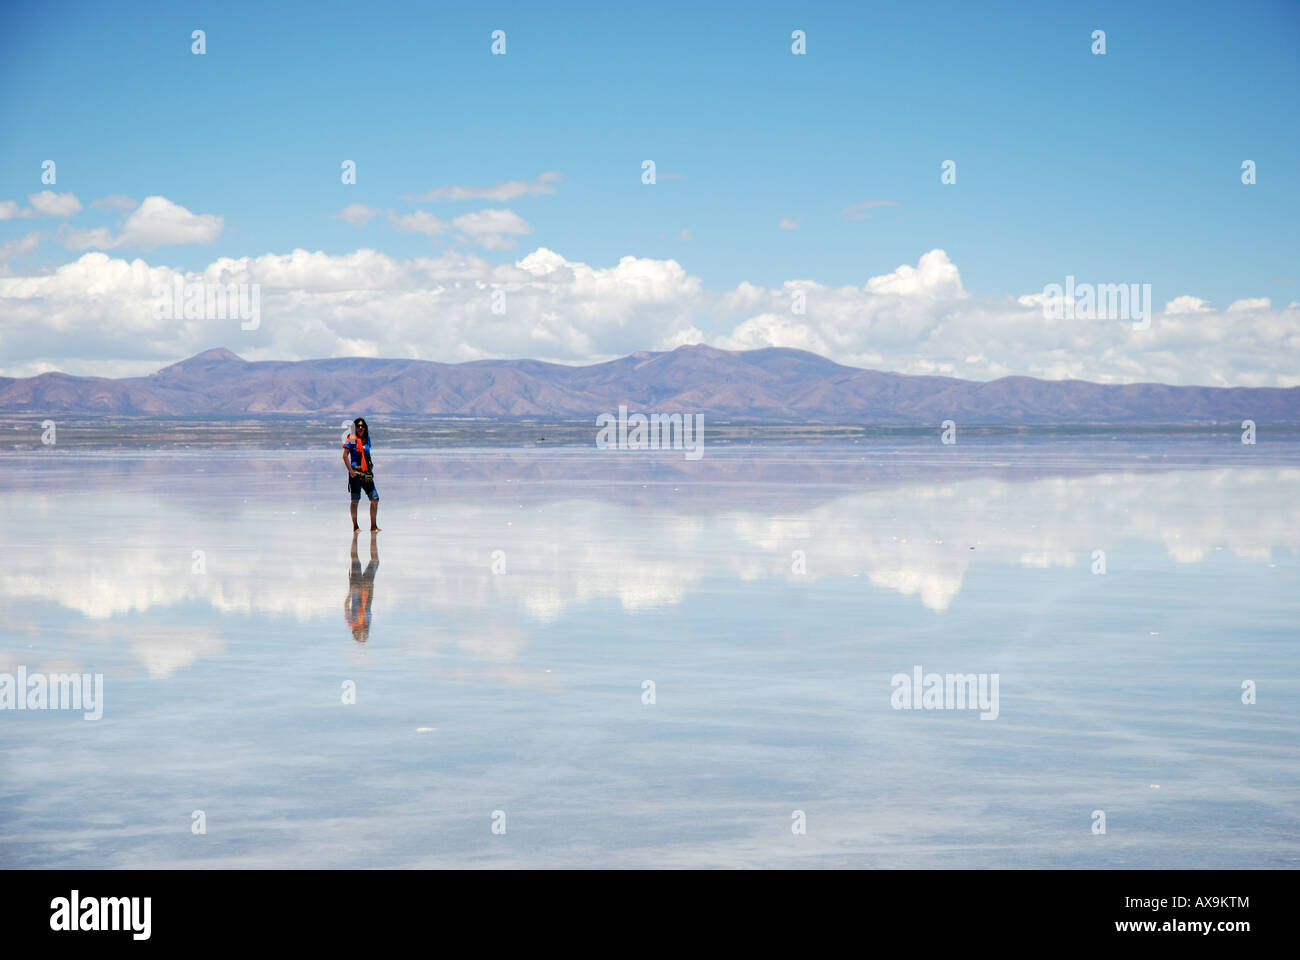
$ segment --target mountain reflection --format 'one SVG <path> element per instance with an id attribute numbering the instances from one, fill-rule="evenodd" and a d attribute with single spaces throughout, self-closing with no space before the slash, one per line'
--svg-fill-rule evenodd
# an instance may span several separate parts
<path id="1" fill-rule="evenodd" d="M 777 583 L 888 591 L 913 601 L 922 615 L 942 615 L 956 604 L 971 571 L 1065 568 L 1087 578 L 1097 550 L 1105 552 L 1112 572 L 1122 572 L 1138 554 L 1191 565 L 1215 556 L 1264 566 L 1276 551 L 1300 549 L 1300 469 L 1288 462 L 1178 468 L 1096 464 L 1062 454 L 1018 464 L 995 450 L 981 462 L 935 468 L 935 450 L 894 458 L 886 469 L 840 450 L 775 453 L 759 450 L 684 466 L 680 458 L 604 457 L 593 451 L 482 456 L 472 451 L 404 456 L 390 460 L 385 624 L 469 622 L 473 631 L 431 633 L 477 657 L 481 647 L 506 664 L 528 640 L 532 624 L 548 624 L 611 600 L 627 615 L 671 607 L 721 583 Z M 236 463 L 204 456 L 134 460 L 124 487 L 121 458 L 78 458 L 74 469 L 50 469 L 30 495 L 31 515 L 11 529 L 11 551 L 0 577 L 0 613 L 10 623 L 73 612 L 89 627 L 145 616 L 220 629 L 222 618 L 251 616 L 337 624 L 339 547 L 333 461 L 258 455 Z M 379 547 L 372 537 L 366 568 L 353 538 L 344 613 L 353 640 L 368 641 Z M 489 621 L 506 625 L 499 644 L 479 628 Z M 152 673 L 172 662 L 151 652 Z M 180 628 L 175 643 L 183 646 L 192 632 Z"/>

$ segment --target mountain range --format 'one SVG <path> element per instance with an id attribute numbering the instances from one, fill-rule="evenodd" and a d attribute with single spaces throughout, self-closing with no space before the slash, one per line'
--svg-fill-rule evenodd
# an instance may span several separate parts
<path id="1" fill-rule="evenodd" d="M 226 348 L 211 349 L 146 376 L 114 379 L 51 372 L 28 378 L 0 378 L 0 413 L 168 416 L 363 415 L 414 415 L 507 419 L 588 419 L 626 405 L 630 412 L 695 413 L 732 422 L 906 424 L 937 423 L 947 418 L 966 424 L 1217 423 L 1250 419 L 1260 422 L 1300 422 L 1300 388 L 1229 388 L 1148 384 L 1106 385 L 1077 380 L 1050 381 L 1015 375 L 985 382 L 938 376 L 905 375 L 844 366 L 810 352 L 780 347 L 733 352 L 694 344 L 665 352 L 641 352 L 600 364 L 572 366 L 529 360 L 485 360 L 454 364 L 408 359 L 343 358 L 296 361 L 246 361 Z"/>

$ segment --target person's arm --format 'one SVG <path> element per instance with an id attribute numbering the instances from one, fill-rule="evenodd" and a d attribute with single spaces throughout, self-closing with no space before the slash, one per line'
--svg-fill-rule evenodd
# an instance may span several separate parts
<path id="1" fill-rule="evenodd" d="M 354 476 L 355 472 L 350 462 L 349 450 L 347 444 L 344 444 L 342 453 L 343 461 L 349 477 Z"/>

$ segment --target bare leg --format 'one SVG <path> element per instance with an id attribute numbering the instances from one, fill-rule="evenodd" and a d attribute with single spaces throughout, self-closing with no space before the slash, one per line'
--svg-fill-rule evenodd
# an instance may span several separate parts
<path id="1" fill-rule="evenodd" d="M 381 528 L 377 527 L 377 518 L 378 500 L 376 499 L 370 501 L 370 526 L 371 532 L 380 532 Z"/>
<path id="2" fill-rule="evenodd" d="M 358 501 L 352 500 L 350 503 L 350 512 L 354 533 L 358 532 L 359 528 L 357 524 L 357 513 Z"/>

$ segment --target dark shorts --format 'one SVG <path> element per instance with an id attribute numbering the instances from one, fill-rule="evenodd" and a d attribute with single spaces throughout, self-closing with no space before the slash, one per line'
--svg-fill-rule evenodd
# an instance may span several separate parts
<path id="1" fill-rule="evenodd" d="M 361 492 L 364 490 L 367 496 L 368 500 L 374 501 L 379 499 L 379 497 L 373 480 L 365 480 L 359 477 L 348 476 L 348 487 L 351 501 L 359 501 Z"/>

